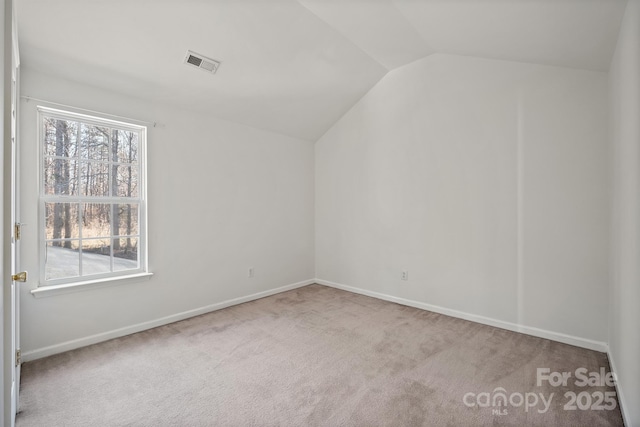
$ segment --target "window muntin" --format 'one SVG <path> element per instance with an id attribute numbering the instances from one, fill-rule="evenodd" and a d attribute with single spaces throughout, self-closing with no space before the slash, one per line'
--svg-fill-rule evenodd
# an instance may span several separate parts
<path id="1" fill-rule="evenodd" d="M 40 194 L 41 253 L 41 284 L 50 285 L 88 281 L 147 272 L 146 251 L 145 151 L 146 139 L 146 127 L 68 112 L 39 107 L 41 165 Z"/>

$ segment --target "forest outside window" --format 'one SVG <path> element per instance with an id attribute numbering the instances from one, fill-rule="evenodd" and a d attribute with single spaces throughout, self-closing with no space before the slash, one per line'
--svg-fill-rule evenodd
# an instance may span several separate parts
<path id="1" fill-rule="evenodd" d="M 55 285 L 121 277 L 147 272 L 146 247 L 145 161 L 146 127 L 57 110 L 39 107 L 41 166 L 40 171 L 41 285 Z"/>

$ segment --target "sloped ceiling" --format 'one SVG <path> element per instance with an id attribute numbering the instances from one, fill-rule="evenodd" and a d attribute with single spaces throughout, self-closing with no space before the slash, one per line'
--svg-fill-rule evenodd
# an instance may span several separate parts
<path id="1" fill-rule="evenodd" d="M 236 122 L 304 139 L 315 141 L 389 71 L 434 53 L 450 53 L 604 71 L 609 67 L 626 1 L 618 0 L 136 0 L 16 0 L 21 57 L 24 66 L 128 95 L 204 112 Z M 216 75 L 211 75 L 183 64 L 187 48 L 223 62 Z"/>

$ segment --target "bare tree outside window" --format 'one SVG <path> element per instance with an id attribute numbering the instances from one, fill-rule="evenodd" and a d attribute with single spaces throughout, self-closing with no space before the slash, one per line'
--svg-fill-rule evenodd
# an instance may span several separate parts
<path id="1" fill-rule="evenodd" d="M 143 205 L 141 151 L 145 133 L 142 127 L 93 118 L 78 117 L 70 113 L 68 118 L 62 111 L 51 114 L 41 110 L 42 142 L 43 151 L 42 190 L 44 236 L 45 280 L 51 282 L 94 275 L 122 274 L 131 271 L 141 271 L 140 243 L 143 239 L 141 222 Z"/>

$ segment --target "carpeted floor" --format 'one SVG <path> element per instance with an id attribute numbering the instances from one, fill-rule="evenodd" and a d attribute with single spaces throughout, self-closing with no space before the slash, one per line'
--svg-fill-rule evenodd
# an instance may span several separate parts
<path id="1" fill-rule="evenodd" d="M 611 387 L 581 386 L 575 370 L 583 367 L 588 372 L 610 371 L 605 354 L 416 309 L 318 285 L 312 285 L 151 330 L 23 364 L 20 411 L 16 426 L 431 426 L 507 425 L 514 426 L 623 426 L 619 408 L 604 409 L 613 405 L 609 396 L 602 401 L 603 393 L 616 391 Z M 571 373 L 566 386 L 536 383 L 537 368 Z M 570 392 L 577 394 L 576 410 L 565 409 L 566 404 L 572 405 Z M 501 391 L 507 397 L 504 406 L 499 398 Z"/>

